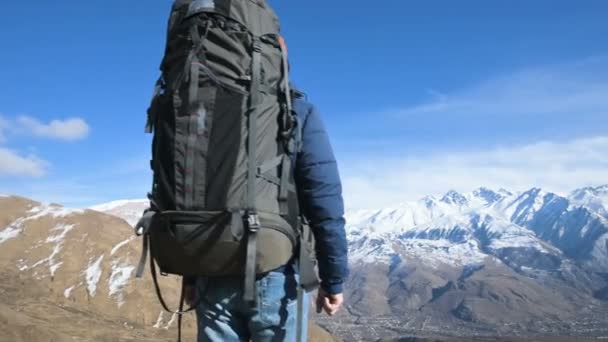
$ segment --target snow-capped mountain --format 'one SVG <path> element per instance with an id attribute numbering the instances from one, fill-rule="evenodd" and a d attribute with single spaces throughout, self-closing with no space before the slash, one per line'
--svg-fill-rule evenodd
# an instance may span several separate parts
<path id="1" fill-rule="evenodd" d="M 587 187 L 573 191 L 569 197 L 573 204 L 583 206 L 588 208 L 608 218 L 608 185 L 603 186 L 595 187 Z"/>
<path id="2" fill-rule="evenodd" d="M 428 317 L 441 317 L 439 333 L 443 333 L 447 326 L 463 334 L 475 334 L 484 329 L 510 334 L 561 331 L 551 323 L 583 320 L 582 326 L 597 317 L 608 317 L 608 219 L 605 214 L 607 186 L 575 190 L 568 196 L 562 196 L 536 188 L 520 192 L 482 188 L 466 193 L 451 191 L 443 195 L 425 197 L 417 201 L 403 203 L 390 208 L 351 211 L 346 214 L 351 270 L 346 290 L 349 301 L 348 310 L 340 314 L 341 322 L 359 322 L 364 317 L 384 317 L 377 323 L 363 321 L 366 328 L 357 332 L 365 335 L 368 326 L 387 330 L 387 334 L 404 325 L 410 327 L 413 332 L 434 330 L 428 322 Z M 133 224 L 147 206 L 147 201 L 125 201 L 92 207 L 98 210 L 121 216 Z M 348 340 L 352 327 L 344 331 L 339 323 L 331 329 Z M 600 320 L 592 326 L 608 326 L 608 320 Z M 570 329 L 578 329 L 578 324 L 570 323 Z"/>
<path id="3" fill-rule="evenodd" d="M 608 225 L 602 200 L 604 187 L 575 190 L 570 197 L 565 197 L 536 188 L 521 192 L 480 188 L 468 193 L 449 192 L 442 196 L 430 196 L 390 208 L 347 212 L 347 231 L 352 272 L 347 293 L 356 303 L 350 311 L 360 318 L 380 311 L 383 316 L 394 317 L 400 323 L 389 328 L 394 329 L 403 324 L 412 327 L 412 333 L 419 329 L 428 329 L 428 317 L 442 317 L 436 333 L 441 333 L 448 326 L 465 334 L 470 327 L 466 322 L 482 327 L 513 335 L 516 330 L 554 332 L 555 327 L 548 327 L 546 316 L 559 321 L 572 321 L 581 316 L 585 322 L 593 320 L 588 312 L 580 308 L 600 308 L 593 314 L 608 318 Z M 606 326 L 607 321 L 603 320 L 595 326 Z M 405 323 L 402 316 L 414 317 Z M 375 329 L 388 329 L 379 324 Z"/>
<path id="4" fill-rule="evenodd" d="M 586 262 L 591 266 L 608 271 L 608 221 L 602 214 L 603 207 L 597 207 L 597 201 L 588 200 L 591 206 L 535 188 L 521 193 L 510 192 L 503 189 L 496 191 L 485 188 L 480 188 L 469 193 L 461 194 L 452 190 L 443 196 L 428 196 L 418 201 L 403 204 L 395 208 L 356 211 L 347 213 L 347 231 L 353 260 L 390 262 L 400 249 L 407 255 L 415 256 L 424 255 L 425 259 L 440 263 L 476 263 L 488 256 L 497 257 L 500 250 L 511 249 L 532 248 L 542 254 L 558 256 L 562 254 Z M 445 255 L 446 248 L 432 246 L 445 246 L 449 249 L 458 248 Z"/>
<path id="5" fill-rule="evenodd" d="M 119 217 L 123 219 L 133 226 L 139 221 L 145 209 L 149 208 L 149 200 L 145 199 L 138 199 L 134 200 L 118 200 L 93 206 L 89 207 L 89 209 L 105 213 Z"/>
<path id="6" fill-rule="evenodd" d="M 608 199 L 608 185 L 595 188 L 576 189 L 568 198 L 536 188 L 521 192 L 512 192 L 504 189 L 494 190 L 482 187 L 468 193 L 448 192 L 442 196 L 429 196 L 391 208 L 351 211 L 346 214 L 347 232 L 352 262 L 379 262 L 390 263 L 402 257 L 421 258 L 436 265 L 443 264 L 466 265 L 480 263 L 487 257 L 498 258 L 508 250 L 525 249 L 534 250 L 534 259 L 569 257 L 584 262 L 595 269 L 608 271 L 608 219 L 605 215 Z M 133 226 L 149 204 L 148 200 L 120 200 L 93 206 L 89 209 L 121 217 Z"/>

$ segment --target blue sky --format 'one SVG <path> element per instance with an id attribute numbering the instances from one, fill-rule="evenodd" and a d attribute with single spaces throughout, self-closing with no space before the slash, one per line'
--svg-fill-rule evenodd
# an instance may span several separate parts
<path id="1" fill-rule="evenodd" d="M 608 183 L 608 43 L 607 2 L 598 0 L 578 1 L 481 1 L 386 1 L 374 8 L 364 1 L 271 1 L 281 19 L 290 52 L 294 80 L 321 110 L 340 163 L 348 207 L 377 207 L 451 189 L 466 191 L 481 185 L 519 190 L 538 185 L 562 193 L 580 186 Z M 116 199 L 143 197 L 151 184 L 148 166 L 150 137 L 143 133 L 145 114 L 163 50 L 166 21 L 170 0 L 138 1 L 109 0 L 101 2 L 66 0 L 62 1 L 6 2 L 0 6 L 0 41 L 4 44 L 0 56 L 0 193 L 18 194 L 40 200 L 80 206 Z"/>

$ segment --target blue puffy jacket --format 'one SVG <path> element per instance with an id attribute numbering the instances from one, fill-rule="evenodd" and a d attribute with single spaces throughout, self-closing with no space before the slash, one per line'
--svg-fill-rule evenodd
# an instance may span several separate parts
<path id="1" fill-rule="evenodd" d="M 316 240 L 316 253 L 321 281 L 321 287 L 330 294 L 342 293 L 343 289 L 342 285 L 348 274 L 347 244 L 345 231 L 344 206 L 342 195 L 342 188 L 337 165 L 327 132 L 316 108 L 302 97 L 296 97 L 293 105 L 302 126 L 302 150 L 297 156 L 295 163 L 295 178 L 301 211 L 309 221 Z"/>

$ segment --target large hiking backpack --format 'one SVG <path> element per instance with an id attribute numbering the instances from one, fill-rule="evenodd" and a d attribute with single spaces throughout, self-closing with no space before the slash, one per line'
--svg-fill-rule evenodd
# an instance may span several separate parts
<path id="1" fill-rule="evenodd" d="M 148 113 L 147 132 L 153 133 L 152 153 L 153 187 L 149 197 L 151 206 L 137 225 L 138 234 L 143 236 L 143 253 L 136 275 L 141 278 L 149 248 L 151 270 L 158 296 L 164 308 L 169 311 L 158 288 L 156 263 L 162 274 L 175 274 L 187 277 L 243 276 L 245 301 L 255 303 L 255 277 L 289 263 L 293 259 L 299 259 L 301 285 L 309 291 L 318 285 L 312 259 L 311 236 L 300 216 L 293 174 L 293 157 L 299 148 L 299 124 L 291 104 L 294 91 L 290 89 L 287 55 L 279 33 L 279 20 L 264 0 L 175 0 L 168 26 L 166 50 L 161 67 L 161 73 Z M 178 312 L 183 312 L 183 297 Z"/>

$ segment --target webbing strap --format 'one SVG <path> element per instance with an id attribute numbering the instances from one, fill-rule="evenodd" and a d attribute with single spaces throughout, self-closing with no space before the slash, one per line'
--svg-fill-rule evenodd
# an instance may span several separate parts
<path id="1" fill-rule="evenodd" d="M 303 342 L 307 340 L 305 336 L 303 336 L 303 326 L 305 318 L 304 315 L 304 291 L 298 283 L 297 296 L 297 313 L 296 318 L 297 322 L 296 329 L 296 342 Z"/>
<path id="2" fill-rule="evenodd" d="M 282 161 L 280 182 L 279 189 L 279 195 L 278 199 L 280 212 L 281 215 L 288 215 L 289 213 L 288 198 L 290 174 L 291 172 L 291 160 L 287 154 L 284 154 Z"/>
<path id="3" fill-rule="evenodd" d="M 292 126 L 291 115 L 292 117 L 292 103 L 290 86 L 288 57 L 286 48 L 283 44 L 279 44 L 281 49 L 282 60 L 283 72 L 283 88 L 285 96 L 286 104 L 286 112 L 283 116 L 283 129 L 290 133 Z"/>
<path id="4" fill-rule="evenodd" d="M 283 155 L 279 155 L 261 164 L 258 168 L 258 174 L 264 174 L 267 172 L 277 168 L 281 164 L 283 160 Z"/>
<path id="5" fill-rule="evenodd" d="M 143 236 L 143 240 L 142 253 L 139 261 L 138 264 L 136 272 L 136 278 L 141 278 L 145 269 L 149 248 L 149 239 L 148 241 L 149 236 L 147 234 Z"/>
<path id="6" fill-rule="evenodd" d="M 300 222 L 300 235 L 299 258 L 298 257 L 300 280 L 300 285 L 307 293 L 319 287 L 319 280 L 315 268 L 315 262 L 312 256 L 313 250 L 309 247 L 312 247 L 308 239 L 312 238 L 310 228 L 302 222 Z"/>
<path id="7" fill-rule="evenodd" d="M 204 27 L 203 37 L 199 34 L 198 25 L 195 24 L 190 26 L 190 35 L 194 45 L 187 58 L 184 68 L 184 75 L 189 83 L 188 92 L 188 104 L 187 109 L 189 118 L 187 128 L 187 135 L 185 144 L 183 193 L 180 201 L 180 197 L 176 192 L 176 196 L 178 204 L 183 204 L 183 209 L 192 209 L 194 200 L 194 165 L 196 141 L 200 130 L 204 128 L 204 119 L 205 113 L 199 102 L 199 93 L 200 67 L 205 64 L 200 62 L 198 55 L 203 48 L 203 44 L 209 30 L 208 22 Z M 200 127 L 200 121 L 203 121 L 203 127 Z"/>
<path id="8" fill-rule="evenodd" d="M 315 269 L 315 264 L 310 254 L 308 249 L 301 247 L 302 252 L 300 253 L 299 262 L 299 268 L 301 285 L 304 290 L 308 292 L 315 290 L 319 285 L 319 281 Z"/>
<path id="9" fill-rule="evenodd" d="M 143 215 L 138 222 L 135 227 L 135 231 L 136 235 L 141 236 L 143 240 L 142 245 L 142 253 L 137 267 L 136 274 L 136 278 L 141 278 L 145 269 L 149 248 L 149 233 L 154 217 L 157 213 L 152 210 L 147 210 Z"/>
<path id="10" fill-rule="evenodd" d="M 255 307 L 257 303 L 256 286 L 256 268 L 257 246 L 257 231 L 254 232 L 250 227 L 248 236 L 247 247 L 247 259 L 245 267 L 245 279 L 243 299 L 250 307 Z"/>
<path id="11" fill-rule="evenodd" d="M 289 156 L 281 154 L 263 163 L 258 168 L 258 177 L 263 179 L 280 187 L 286 188 L 287 191 L 296 192 L 295 184 L 287 181 L 282 183 L 281 179 L 287 179 L 291 170 L 291 164 Z M 288 169 L 280 169 L 283 170 L 280 177 L 275 176 L 271 173 L 276 172 L 278 167 L 284 167 L 284 162 L 289 162 Z M 286 199 L 286 195 L 287 194 L 283 193 L 282 197 Z M 288 176 L 286 178 L 282 176 Z M 281 193 L 281 190 L 278 191 Z"/>
<path id="12" fill-rule="evenodd" d="M 184 194 L 184 209 L 188 210 L 193 208 L 194 196 L 194 170 L 195 148 L 198 131 L 198 119 L 197 115 L 192 114 L 189 116 L 188 131 L 185 160 L 185 167 L 184 171 L 185 175 L 183 192 Z M 192 75 L 194 80 L 198 83 L 198 71 Z M 199 92 L 197 88 L 195 92 Z M 193 63 L 193 69 L 195 67 Z"/>
<path id="13" fill-rule="evenodd" d="M 244 293 L 242 299 L 251 306 L 256 306 L 256 281 L 257 234 L 260 224 L 256 209 L 256 190 L 257 168 L 257 117 L 259 113 L 261 73 L 261 52 L 262 50 L 260 38 L 253 36 L 252 75 L 252 79 L 250 93 L 250 101 L 248 139 L 248 166 L 247 189 L 247 202 L 248 236 L 245 271 Z"/>
<path id="14" fill-rule="evenodd" d="M 312 257 L 312 251 L 308 240 L 312 237 L 311 232 L 308 226 L 304 224 L 304 218 L 301 217 L 300 226 L 300 242 L 298 260 L 299 280 L 297 296 L 297 334 L 296 341 L 298 342 L 307 341 L 307 336 L 303 336 L 304 329 L 302 325 L 307 324 L 307 317 L 304 316 L 304 305 L 309 304 L 304 302 L 305 293 L 310 292 L 319 287 L 319 282 L 315 268 L 315 263 Z"/>
<path id="15" fill-rule="evenodd" d="M 260 96 L 259 89 L 261 74 L 261 43 L 258 37 L 255 37 L 253 44 L 252 71 L 252 78 L 250 94 L 250 104 L 248 128 L 248 167 L 247 190 L 247 200 L 248 210 L 252 212 L 256 212 L 256 188 L 255 184 L 257 171 L 257 117 L 259 114 L 259 108 Z"/>
<path id="16" fill-rule="evenodd" d="M 268 182 L 273 184 L 277 186 L 277 187 L 281 185 L 281 179 L 278 177 L 267 174 L 261 174 L 260 173 L 259 178 L 266 180 Z M 288 182 L 287 186 L 288 190 L 295 193 L 296 192 L 296 188 L 294 184 Z"/>

